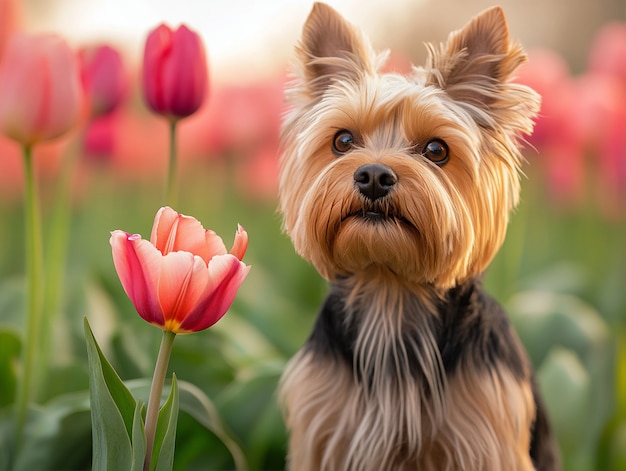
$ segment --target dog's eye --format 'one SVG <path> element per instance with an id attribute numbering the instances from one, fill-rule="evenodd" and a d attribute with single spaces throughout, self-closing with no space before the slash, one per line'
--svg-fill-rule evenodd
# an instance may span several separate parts
<path id="1" fill-rule="evenodd" d="M 340 155 L 344 154 L 350 151 L 354 146 L 354 138 L 351 132 L 346 130 L 340 130 L 334 136 L 332 145 L 332 149 L 335 154 Z"/>
<path id="2" fill-rule="evenodd" d="M 449 159 L 449 150 L 447 144 L 443 141 L 439 139 L 433 139 L 427 143 L 424 147 L 422 151 L 422 155 L 429 159 L 434 163 L 440 166 L 444 165 Z"/>

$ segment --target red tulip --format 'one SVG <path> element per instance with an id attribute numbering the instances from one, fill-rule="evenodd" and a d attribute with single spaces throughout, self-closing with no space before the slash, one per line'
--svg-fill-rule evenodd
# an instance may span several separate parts
<path id="1" fill-rule="evenodd" d="M 124 74 L 123 62 L 120 53 L 115 49 L 107 45 L 82 49 L 79 53 L 82 83 L 89 103 L 90 111 L 92 116 L 97 116 L 111 112 L 121 103 L 126 93 L 126 82 Z"/>
<path id="2" fill-rule="evenodd" d="M 64 40 L 53 34 L 30 36 L 18 34 L 12 37 L 7 45 L 0 69 L 0 131 L 10 138 L 24 145 L 31 145 L 38 142 L 55 138 L 69 131 L 75 124 L 79 116 L 81 93 L 77 63 L 72 51 Z"/>
<path id="3" fill-rule="evenodd" d="M 206 56 L 202 41 L 198 34 L 192 31 L 184 25 L 173 31 L 163 23 L 150 33 L 145 44 L 142 81 L 144 98 L 148 106 L 155 112 L 164 115 L 173 121 L 193 114 L 200 106 L 204 99 L 208 85 Z"/>
<path id="4" fill-rule="evenodd" d="M 220 320 L 232 303 L 238 289 L 244 280 L 250 268 L 241 261 L 247 248 L 248 240 L 246 231 L 240 225 L 236 233 L 233 247 L 228 254 L 221 238 L 213 231 L 204 229 L 199 221 L 192 217 L 181 215 L 167 206 L 159 210 L 155 218 L 150 241 L 143 240 L 140 235 L 134 235 L 118 230 L 112 232 L 111 240 L 114 264 L 123 287 L 142 318 L 166 331 L 177 333 L 186 333 L 204 330 Z"/>

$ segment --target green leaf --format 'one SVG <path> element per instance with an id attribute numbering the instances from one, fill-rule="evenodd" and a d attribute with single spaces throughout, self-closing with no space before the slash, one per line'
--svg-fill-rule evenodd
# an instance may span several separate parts
<path id="1" fill-rule="evenodd" d="M 146 450 L 146 439 L 143 418 L 144 407 L 143 402 L 139 400 L 137 403 L 133 419 L 132 442 L 132 466 L 131 471 L 142 471 L 145 460 Z"/>
<path id="2" fill-rule="evenodd" d="M 14 331 L 7 329 L 0 329 L 0 408 L 13 403 L 15 398 L 16 378 L 15 365 L 21 349 L 21 344 L 19 335 Z"/>
<path id="3" fill-rule="evenodd" d="M 620 327 L 617 331 L 615 342 L 617 349 L 616 369 L 615 378 L 615 394 L 617 401 L 617 406 L 616 417 L 620 420 L 626 421 L 626 329 Z"/>
<path id="4" fill-rule="evenodd" d="M 74 393 L 58 397 L 44 405 L 31 408 L 25 432 L 25 439 L 22 451 L 17 458 L 12 469 L 16 471 L 27 471 L 36 470 L 41 471 L 65 469 L 84 469 L 91 461 L 91 454 L 89 450 L 91 438 L 91 423 L 89 411 L 88 391 Z"/>
<path id="5" fill-rule="evenodd" d="M 208 396 L 199 388 L 195 385 L 187 381 L 177 381 L 179 392 L 179 401 L 180 409 L 188 414 L 192 417 L 201 425 L 214 434 L 221 441 L 231 454 L 237 471 L 247 471 L 248 468 L 244 454 L 241 448 L 231 436 L 224 425 L 217 408 Z M 131 380 L 126 383 L 135 396 L 147 400 L 149 393 L 151 382 L 148 378 Z"/>
<path id="6" fill-rule="evenodd" d="M 169 397 L 160 410 L 156 428 L 153 452 L 152 456 L 151 469 L 155 471 L 171 471 L 173 467 L 175 444 L 176 430 L 179 406 L 179 401 L 178 388 L 175 374 L 173 374 Z"/>
<path id="7" fill-rule="evenodd" d="M 560 347 L 555 347 L 550 352 L 537 374 L 537 379 L 547 407 L 549 411 L 554 428 L 565 455 L 570 455 L 581 450 L 592 412 L 591 401 L 591 385 L 590 376 L 574 352 Z"/>
<path id="8" fill-rule="evenodd" d="M 4 471 L 11 469 L 11 465 L 13 458 L 15 447 L 15 422 L 12 408 L 8 408 L 4 409 L 0 409 L 0 470 Z"/>
<path id="9" fill-rule="evenodd" d="M 102 353 L 85 318 L 84 322 L 90 377 L 90 397 L 93 437 L 93 463 L 92 471 L 132 469 L 132 450 L 131 439 L 136 408 L 136 401 Z"/>
<path id="10" fill-rule="evenodd" d="M 202 425 L 216 435 L 226 447 L 232 455 L 237 471 L 246 471 L 248 468 L 245 457 L 240 447 L 231 437 L 227 431 L 221 419 L 218 411 L 215 405 L 205 393 L 193 384 L 188 382 L 180 382 L 181 398 L 181 409 L 189 414 Z"/>
<path id="11" fill-rule="evenodd" d="M 255 375 L 235 381 L 220 397 L 218 401 L 219 407 L 223 417 L 227 418 L 229 424 L 244 443 L 250 467 L 254 469 L 266 469 L 267 463 L 261 461 L 266 458 L 272 449 L 276 449 L 276 442 L 286 438 L 281 415 L 277 405 L 275 395 L 277 385 L 280 375 L 277 364 L 275 367 L 259 372 Z"/>
<path id="12" fill-rule="evenodd" d="M 617 471 L 626 469 L 626 421 L 617 425 L 611 437 L 609 444 L 609 448 L 607 452 L 607 460 L 610 464 L 608 469 Z"/>
<path id="13" fill-rule="evenodd" d="M 513 296 L 507 305 L 513 323 L 523 343 L 528 346 L 529 353 L 534 365 L 540 365 L 548 353 L 556 344 L 576 352 L 589 369 L 595 355 L 604 354 L 603 349 L 609 346 L 610 332 L 608 326 L 597 310 L 577 297 L 570 295 L 547 291 L 524 291 Z"/>

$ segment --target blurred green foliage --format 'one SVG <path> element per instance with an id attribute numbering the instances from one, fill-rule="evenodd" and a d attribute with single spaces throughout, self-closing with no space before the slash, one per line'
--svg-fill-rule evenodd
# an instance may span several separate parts
<path id="1" fill-rule="evenodd" d="M 513 215 L 507 240 L 485 276 L 485 287 L 507 308 L 537 370 L 537 377 L 558 436 L 566 470 L 626 470 L 626 219 L 608 220 L 591 207 L 557 208 L 548 202 L 540 176 L 532 173 L 524 183 L 522 204 Z M 193 162 L 183 170 L 179 211 L 194 216 L 223 237 L 228 247 L 240 222 L 251 237 L 245 261 L 253 267 L 230 311 L 213 329 L 180 337 L 176 341 L 170 368 L 182 383 L 191 383 L 211 399 L 212 405 L 199 414 L 197 406 L 181 407 L 176 445 L 175 470 L 234 470 L 232 452 L 210 428 L 207 412 L 213 406 L 230 437 L 241 447 L 251 471 L 283 470 L 287 438 L 276 398 L 276 386 L 285 363 L 305 341 L 327 286 L 312 267 L 298 257 L 281 229 L 275 199 L 250 196 L 236 189 L 238 184 L 230 172 L 216 171 L 216 162 Z M 57 276 L 61 278 L 58 306 L 48 306 L 50 341 L 42 344 L 48 365 L 40 372 L 38 402 L 32 409 L 26 437 L 29 454 L 16 468 L 23 470 L 88 470 L 91 462 L 91 432 L 89 415 L 87 358 L 82 318 L 86 316 L 105 355 L 133 391 L 145 390 L 152 371 L 161 333 L 140 319 L 122 289 L 113 266 L 108 238 L 110 230 L 119 229 L 148 236 L 162 196 L 161 184 L 152 177 L 128 179 L 102 166 L 91 168 L 88 183 L 72 200 L 67 244 Z M 6 426 L 13 400 L 23 325 L 24 272 L 21 201 L 0 199 L 0 440 L 0 470 L 4 469 L 3 454 L 11 445 Z M 52 198 L 47 198 L 44 188 L 44 234 L 56 233 Z"/>

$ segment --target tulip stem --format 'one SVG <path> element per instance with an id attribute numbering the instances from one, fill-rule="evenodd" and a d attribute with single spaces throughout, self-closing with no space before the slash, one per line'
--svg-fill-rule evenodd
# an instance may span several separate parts
<path id="1" fill-rule="evenodd" d="M 19 450 L 26 421 L 29 403 L 34 394 L 35 387 L 33 383 L 37 357 L 37 350 L 39 342 L 39 330 L 41 313 L 42 273 L 42 250 L 41 225 L 31 145 L 24 145 L 23 154 L 25 178 L 25 250 L 27 287 L 26 316 L 26 324 L 22 357 L 22 370 L 17 384 L 16 411 L 16 449 Z"/>
<path id="2" fill-rule="evenodd" d="M 146 442 L 146 454 L 144 464 L 144 471 L 149 471 L 153 452 L 155 435 L 162 392 L 174 341 L 176 334 L 170 331 L 163 331 L 161 342 L 157 359 L 148 401 L 145 426 Z"/>
<path id="3" fill-rule="evenodd" d="M 165 204 L 171 207 L 176 207 L 177 203 L 177 147 L 176 136 L 177 120 L 173 120 L 169 122 L 169 158 L 166 193 L 166 200 Z"/>

